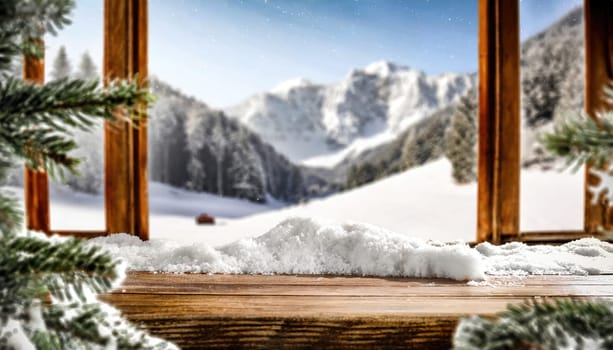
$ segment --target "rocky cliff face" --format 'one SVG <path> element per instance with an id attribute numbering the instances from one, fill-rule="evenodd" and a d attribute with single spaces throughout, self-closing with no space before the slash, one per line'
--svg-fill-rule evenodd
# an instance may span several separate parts
<path id="1" fill-rule="evenodd" d="M 237 106 L 227 109 L 226 113 L 259 135 L 294 162 L 307 162 L 311 159 L 357 148 L 358 143 L 377 138 L 382 142 L 371 142 L 370 146 L 393 139 L 408 127 L 427 115 L 454 102 L 475 84 L 474 75 L 460 74 L 447 74 L 436 76 L 429 76 L 420 71 L 392 63 L 383 61 L 374 63 L 363 69 L 354 69 L 341 81 L 328 85 L 317 85 L 303 79 L 283 83 L 271 91 L 253 96 Z"/>

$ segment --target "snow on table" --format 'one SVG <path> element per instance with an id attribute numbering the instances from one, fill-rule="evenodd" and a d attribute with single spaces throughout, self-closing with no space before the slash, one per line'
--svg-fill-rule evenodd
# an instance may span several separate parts
<path id="1" fill-rule="evenodd" d="M 398 234 L 370 225 L 355 223 L 333 224 L 306 218 L 295 218 L 284 221 L 262 236 L 243 239 L 216 249 L 203 243 L 182 244 L 175 241 L 154 239 L 144 242 L 133 236 L 125 235 L 115 235 L 93 239 L 91 243 L 102 246 L 113 254 L 126 260 L 129 269 L 143 271 L 217 273 L 278 274 L 325 274 L 448 278 L 460 280 L 481 280 L 485 278 L 482 261 L 478 252 L 461 243 L 450 244 L 430 243 Z"/>
<path id="2" fill-rule="evenodd" d="M 457 186 L 450 179 L 450 163 L 443 159 L 359 188 L 304 204 L 289 206 L 273 201 L 265 205 L 203 193 L 196 193 L 155 183 L 150 184 L 151 242 L 142 242 L 125 234 L 94 240 L 127 260 L 132 270 L 179 272 L 242 273 L 318 273 L 421 277 L 440 277 L 481 280 L 487 274 L 590 274 L 613 270 L 610 245 L 592 240 L 583 240 L 559 247 L 529 247 L 517 242 L 500 247 L 483 244 L 473 249 L 462 243 L 445 244 L 426 241 L 430 239 L 444 242 L 473 241 L 476 229 L 476 185 Z M 545 192 L 524 191 L 521 196 L 530 204 L 522 207 L 522 229 L 532 224 L 543 229 L 570 228 L 580 224 L 583 203 L 575 192 L 559 190 L 577 183 L 581 176 L 564 173 L 527 170 L 522 173 L 522 188 L 543 189 Z M 64 187 L 52 187 L 52 229 L 99 229 L 104 227 L 103 197 L 73 192 Z M 194 221 L 195 216 L 203 212 L 215 216 L 217 224 L 213 226 L 197 226 Z M 22 200 L 24 189 L 12 188 L 13 193 Z"/>
<path id="3" fill-rule="evenodd" d="M 594 239 L 583 239 L 559 246 L 529 246 L 522 243 L 510 243 L 500 246 L 483 243 L 471 248 L 465 243 L 444 243 L 413 238 L 370 225 L 355 223 L 332 223 L 306 218 L 292 218 L 281 223 L 263 235 L 255 238 L 245 238 L 216 249 L 204 243 L 180 243 L 176 241 L 155 239 L 144 242 L 133 236 L 119 234 L 90 240 L 126 261 L 130 270 L 145 271 L 210 273 L 268 274 L 323 274 L 441 278 L 481 281 L 486 279 L 486 275 L 506 275 L 521 276 L 533 274 L 579 275 L 598 274 L 602 271 L 613 271 L 613 245 Z"/>

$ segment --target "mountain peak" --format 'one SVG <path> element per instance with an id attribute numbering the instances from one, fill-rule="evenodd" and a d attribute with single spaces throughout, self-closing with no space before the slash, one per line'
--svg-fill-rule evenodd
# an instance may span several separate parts
<path id="1" fill-rule="evenodd" d="M 297 79 L 292 79 L 282 82 L 276 86 L 270 91 L 273 93 L 286 93 L 291 90 L 295 88 L 302 87 L 304 87 L 312 85 L 311 81 L 307 79 L 303 78 L 295 78 Z"/>
<path id="2" fill-rule="evenodd" d="M 377 61 L 368 65 L 364 70 L 367 74 L 375 74 L 383 77 L 394 73 L 400 70 L 405 70 L 409 69 L 408 67 L 394 63 L 389 61 L 381 60 L 382 61 Z"/>
<path id="3" fill-rule="evenodd" d="M 352 70 L 345 78 L 331 84 L 312 84 L 306 79 L 296 79 L 283 82 L 269 93 L 259 94 L 232 109 L 227 109 L 228 115 L 241 121 L 294 162 L 304 162 L 316 159 L 326 159 L 325 164 L 330 166 L 343 159 L 346 155 L 390 140 L 411 125 L 435 110 L 445 107 L 455 101 L 474 85 L 474 80 L 465 74 L 447 79 L 428 76 L 422 71 L 387 61 L 377 61 L 365 67 Z"/>

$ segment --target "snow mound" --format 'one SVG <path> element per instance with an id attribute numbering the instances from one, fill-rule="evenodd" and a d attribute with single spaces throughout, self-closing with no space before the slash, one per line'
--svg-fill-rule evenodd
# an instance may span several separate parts
<path id="1" fill-rule="evenodd" d="M 474 248 L 485 257 L 486 273 L 490 275 L 564 275 L 579 275 L 598 274 L 613 271 L 613 245 L 594 238 L 585 238 L 559 246 L 541 245 L 530 246 L 518 242 L 508 243 L 500 246 L 496 246 L 489 243 L 481 243 Z"/>
<path id="2" fill-rule="evenodd" d="M 247 273 L 327 274 L 340 274 L 386 276 L 436 277 L 463 280 L 482 280 L 484 276 L 483 267 L 479 255 L 464 244 L 433 244 L 391 232 L 375 226 L 360 223 L 324 224 L 316 220 L 303 218 L 292 218 L 285 221 L 260 237 L 240 240 L 219 249 L 229 256 L 236 257 L 240 271 Z"/>
<path id="3" fill-rule="evenodd" d="M 447 278 L 459 280 L 483 280 L 485 276 L 485 266 L 478 252 L 461 243 L 447 244 L 427 242 L 391 232 L 371 225 L 355 223 L 333 224 L 305 218 L 292 218 L 284 221 L 262 236 L 244 239 L 216 249 L 202 243 L 184 244 L 163 240 L 152 240 L 144 243 L 134 236 L 119 235 L 97 238 L 90 241 L 107 249 L 111 254 L 125 259 L 130 270 L 172 272 L 274 274 L 329 274 Z"/>
<path id="4" fill-rule="evenodd" d="M 128 270 L 137 271 L 180 273 L 241 273 L 236 267 L 226 263 L 227 257 L 217 250 L 204 243 L 182 243 L 175 241 L 163 239 L 152 239 L 148 241 L 141 241 L 138 237 L 126 234 L 116 234 L 92 239 L 88 242 L 101 247 L 114 256 L 122 259 L 126 264 Z"/>
<path id="5" fill-rule="evenodd" d="M 244 238 L 218 248 L 202 243 L 182 243 L 171 240 L 155 239 L 144 242 L 133 236 L 122 234 L 93 239 L 89 241 L 106 249 L 115 256 L 123 259 L 130 270 L 181 273 L 305 274 L 324 274 L 437 278 L 448 278 L 458 280 L 483 281 L 487 275 L 521 276 L 532 275 L 581 275 L 613 272 L 613 245 L 593 238 L 582 239 L 559 246 L 538 245 L 533 247 L 522 243 L 509 243 L 499 246 L 483 242 L 473 249 L 461 242 L 443 243 L 418 239 L 395 233 L 372 225 L 352 222 L 344 223 L 330 223 L 308 218 L 289 218 L 263 235 L 252 238 Z"/>

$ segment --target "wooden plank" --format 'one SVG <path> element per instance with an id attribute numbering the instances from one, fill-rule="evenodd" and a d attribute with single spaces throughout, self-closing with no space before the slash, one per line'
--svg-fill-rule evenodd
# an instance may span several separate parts
<path id="1" fill-rule="evenodd" d="M 519 19 L 519 7 L 517 1 L 492 0 L 479 0 L 479 119 L 478 216 L 477 242 L 488 241 L 499 243 L 502 235 L 516 235 L 519 231 L 520 134 Z"/>
<path id="2" fill-rule="evenodd" d="M 53 234 L 61 236 L 68 236 L 87 239 L 92 238 L 104 236 L 106 236 L 109 234 L 105 231 L 87 230 L 51 230 L 49 234 Z"/>
<path id="3" fill-rule="evenodd" d="M 247 274 L 243 275 L 227 274 L 206 274 L 190 273 L 182 274 L 131 271 L 127 273 L 127 277 L 123 284 L 125 286 L 129 286 L 135 283 L 145 283 L 159 285 L 175 284 L 179 285 L 195 283 L 233 284 L 252 285 L 306 285 L 329 286 L 356 286 L 385 285 L 399 283 L 406 283 L 446 285 L 462 285 L 466 283 L 453 280 L 441 279 L 412 279 L 392 277 L 367 277 L 332 275 L 253 275 Z"/>
<path id="4" fill-rule="evenodd" d="M 160 292 L 165 288 L 182 288 L 195 285 L 205 287 L 211 285 L 223 285 L 227 284 L 239 287 L 248 286 L 312 286 L 329 288 L 350 286 L 356 288 L 370 287 L 391 288 L 402 286 L 406 288 L 421 287 L 426 286 L 430 288 L 450 287 L 462 289 L 467 287 L 466 282 L 443 279 L 421 278 L 373 277 L 365 277 L 330 275 L 247 275 L 183 273 L 179 274 L 130 271 L 118 292 L 133 292 L 135 287 L 148 286 Z M 608 275 L 590 275 L 586 276 L 572 275 L 541 275 L 524 277 L 508 276 L 488 276 L 488 281 L 494 287 L 523 286 L 580 285 L 608 285 L 613 284 L 613 277 Z"/>
<path id="5" fill-rule="evenodd" d="M 135 186 L 136 191 L 135 196 L 135 231 L 141 239 L 145 240 L 149 239 L 148 168 L 148 126 L 146 118 L 136 121 L 136 127 L 133 131 L 134 147 L 133 152 L 134 156 Z M 133 59 L 133 71 L 138 73 L 141 86 L 148 86 L 148 0 L 138 0 L 134 1 L 132 18 L 137 17 L 134 24 L 136 32 L 132 35 L 136 40 L 136 47 L 135 51 L 132 55 Z M 146 106 L 141 105 L 140 110 L 140 114 L 144 117 L 146 117 Z"/>
<path id="6" fill-rule="evenodd" d="M 501 237 L 503 242 L 514 242 L 516 241 L 528 244 L 550 244 L 557 245 L 567 243 L 577 239 L 588 238 L 597 238 L 601 240 L 608 240 L 607 236 L 601 233 L 595 232 L 591 233 L 577 230 L 578 231 L 572 231 L 522 231 L 519 235 L 505 236 Z"/>
<path id="7" fill-rule="evenodd" d="M 173 315 L 159 315 L 153 319 L 140 317 L 131 313 L 127 316 L 130 321 L 145 327 L 151 333 L 173 342 L 183 349 L 447 349 L 451 348 L 452 336 L 459 318 L 442 316 L 434 317 L 414 317 L 410 318 L 389 316 L 381 317 L 290 317 L 286 318 L 270 317 L 244 317 L 238 318 L 216 317 L 177 317 Z"/>
<path id="8" fill-rule="evenodd" d="M 519 303 L 522 299 L 504 298 L 490 299 L 454 298 L 382 298 L 354 297 L 229 296 L 198 296 L 113 294 L 110 298 L 101 298 L 119 308 L 129 320 L 147 328 L 149 332 L 175 342 L 182 348 L 232 349 L 245 348 L 287 348 L 295 346 L 309 347 L 314 343 L 319 348 L 360 348 L 365 346 L 379 348 L 449 348 L 452 334 L 460 317 L 477 312 L 498 312 L 503 310 L 508 302 Z"/>
<path id="9" fill-rule="evenodd" d="M 613 1 L 584 0 L 585 46 L 585 110 L 591 117 L 604 110 L 613 108 L 603 97 L 603 87 L 613 81 Z M 584 224 L 586 232 L 595 232 L 603 228 L 609 229 L 613 228 L 613 208 L 601 197 L 596 205 L 592 205 L 592 195 L 587 189 L 588 184 L 598 184 L 598 178 L 591 175 L 589 167 L 586 167 L 585 178 L 586 183 L 585 196 L 585 219 Z"/>
<path id="10" fill-rule="evenodd" d="M 121 288 L 114 291 L 118 293 L 143 294 L 179 294 L 200 295 L 307 296 L 398 297 L 488 297 L 498 296 L 517 297 L 531 297 L 535 295 L 550 297 L 587 296 L 613 296 L 613 276 L 608 276 L 570 276 L 563 276 L 549 281 L 545 278 L 490 277 L 488 285 L 474 286 L 462 282 L 439 280 L 405 279 L 388 279 L 372 277 L 337 277 L 283 276 L 217 275 L 129 273 L 128 278 Z M 577 280 L 583 283 L 572 283 Z"/>
<path id="11" fill-rule="evenodd" d="M 105 192 L 106 224 L 108 233 L 130 233 L 138 235 L 142 239 L 148 239 L 147 150 L 147 126 L 145 121 L 138 122 L 135 129 L 133 124 L 125 120 L 125 109 L 118 109 L 116 113 L 118 121 L 107 121 L 105 125 Z M 105 83 L 109 84 L 113 79 L 131 79 L 138 73 L 142 85 L 147 77 L 147 0 L 105 0 L 104 15 L 104 69 Z"/>
<path id="12" fill-rule="evenodd" d="M 251 317 L 287 317 L 296 318 L 319 317 L 331 318 L 346 317 L 395 317 L 456 316 L 475 313 L 492 314 L 504 310 L 508 303 L 519 303 L 527 299 L 523 297 L 436 297 L 432 296 L 412 297 L 393 297 L 315 296 L 239 295 L 182 295 L 114 293 L 115 294 L 102 296 L 103 300 L 108 301 L 130 315 L 145 319 L 164 318 L 183 313 L 193 319 L 204 316 L 240 318 Z"/>
<path id="13" fill-rule="evenodd" d="M 151 333 L 173 341 L 183 349 L 300 348 L 333 348 L 337 349 L 380 348 L 392 349 L 423 348 L 446 349 L 451 347 L 451 340 L 458 321 L 464 316 L 477 313 L 488 317 L 506 309 L 508 303 L 520 303 L 528 299 L 545 300 L 555 297 L 570 297 L 577 298 L 596 297 L 613 300 L 613 276 L 532 276 L 527 278 L 507 277 L 491 277 L 490 281 L 494 286 L 477 287 L 450 280 L 332 276 L 162 274 L 130 272 L 122 286 L 110 294 L 102 295 L 101 299 L 119 308 L 128 319 L 148 329 Z"/>
<path id="14" fill-rule="evenodd" d="M 25 189 L 25 208 L 26 228 L 30 230 L 42 231 L 48 233 L 50 229 L 50 215 L 49 192 L 48 179 L 47 175 L 43 170 L 37 169 L 31 169 L 26 166 L 25 171 L 24 185 Z M 45 73 L 44 57 L 38 58 L 24 56 L 23 73 L 24 80 L 43 85 Z M 44 43 L 40 40 L 41 45 Z"/>
<path id="15" fill-rule="evenodd" d="M 345 276 L 341 275 L 262 275 L 210 274 L 186 273 L 177 274 L 171 273 L 157 273 L 138 271 L 129 271 L 123 285 L 129 285 L 133 283 L 156 283 L 160 285 L 171 283 L 183 284 L 188 283 L 196 283 L 205 281 L 209 283 L 222 284 L 226 283 L 248 285 L 252 284 L 259 285 L 314 285 L 329 286 L 348 285 L 352 286 L 387 285 L 392 285 L 400 283 L 408 285 L 418 285 L 445 286 L 450 285 L 464 287 L 466 282 L 447 279 L 421 278 L 379 277 L 366 277 L 350 275 Z M 529 285 L 539 285 L 555 283 L 572 284 L 583 282 L 594 284 L 613 283 L 613 277 L 604 275 L 533 275 L 524 277 L 510 276 L 488 276 L 488 281 L 505 284 L 509 281 L 517 280 Z"/>
<path id="16" fill-rule="evenodd" d="M 518 283 L 508 286 L 478 286 L 446 287 L 422 285 L 418 286 L 399 285 L 395 286 L 364 286 L 360 287 L 348 286 L 328 286 L 324 289 L 320 286 L 300 285 L 287 286 L 283 285 L 259 285 L 219 284 L 165 285 L 161 286 L 141 285 L 132 285 L 127 288 L 122 288 L 120 292 L 131 294 L 163 294 L 172 295 L 247 296 L 340 296 L 353 297 L 426 297 L 523 297 L 527 298 L 537 295 L 548 297 L 568 297 L 573 296 L 592 297 L 613 297 L 613 285 L 559 285 L 554 288 L 550 285 L 528 286 Z"/>
<path id="17" fill-rule="evenodd" d="M 467 286 L 465 282 L 445 279 L 413 278 L 381 277 L 367 277 L 332 275 L 246 275 L 224 274 L 186 274 L 158 273 L 130 271 L 122 285 L 128 292 L 133 285 L 146 285 L 164 287 L 171 285 L 181 288 L 182 286 L 194 284 L 213 284 L 220 285 L 227 284 L 247 286 L 254 285 L 258 286 L 271 285 L 298 286 L 315 286 L 330 287 L 341 286 L 362 287 L 366 286 L 391 287 L 399 285 L 410 287 L 418 286 L 441 287 L 452 286 L 458 288 L 463 288 Z M 539 275 L 522 277 L 508 276 L 488 276 L 488 281 L 497 286 L 520 285 L 536 286 L 557 284 L 568 285 L 584 284 L 603 285 L 613 284 L 613 277 L 605 275 L 589 275 L 585 276 L 573 275 Z"/>

